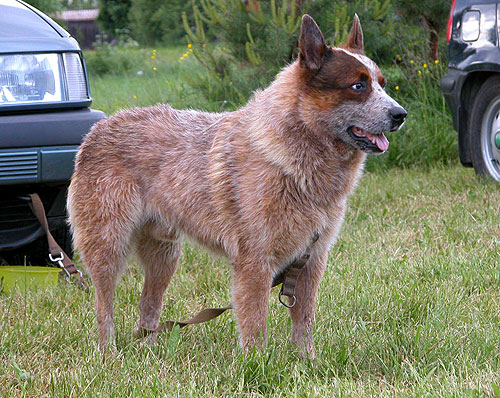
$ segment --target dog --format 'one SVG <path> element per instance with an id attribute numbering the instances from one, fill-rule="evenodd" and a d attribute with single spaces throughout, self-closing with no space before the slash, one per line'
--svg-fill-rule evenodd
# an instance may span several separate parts
<path id="1" fill-rule="evenodd" d="M 329 47 L 313 18 L 305 14 L 302 19 L 297 59 L 281 71 L 269 87 L 255 93 L 245 106 L 233 112 L 215 113 L 174 109 L 167 104 L 124 110 L 94 125 L 79 149 L 68 195 L 68 210 L 73 239 L 95 287 L 99 344 L 102 351 L 114 344 L 113 297 L 119 276 L 126 266 L 127 258 L 134 250 L 145 271 L 145 280 L 140 302 L 138 327 L 154 331 L 159 323 L 163 295 L 178 264 L 183 238 L 187 237 L 230 260 L 232 268 L 232 296 L 242 347 L 264 346 L 267 339 L 266 321 L 272 279 L 311 245 L 314 235 L 319 237 L 297 282 L 296 304 L 290 311 L 293 326 L 291 338 L 302 356 L 314 357 L 313 326 L 317 290 L 326 266 L 328 252 L 343 223 L 347 200 L 361 176 L 366 154 L 386 152 L 389 144 L 384 132 L 399 130 L 408 113 L 384 91 L 385 79 L 376 64 L 364 54 L 363 33 L 357 14 L 344 47 Z"/>

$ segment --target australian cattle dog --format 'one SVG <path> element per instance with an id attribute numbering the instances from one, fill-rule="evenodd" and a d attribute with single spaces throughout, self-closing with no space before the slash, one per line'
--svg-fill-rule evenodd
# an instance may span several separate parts
<path id="1" fill-rule="evenodd" d="M 390 145 L 384 133 L 399 130 L 408 113 L 384 91 L 386 80 L 375 63 L 364 54 L 363 33 L 356 15 L 346 44 L 341 47 L 328 47 L 318 26 L 310 16 L 303 15 L 297 59 L 283 69 L 266 89 L 257 91 L 246 105 L 234 112 L 218 113 L 174 109 L 167 104 L 125 110 L 97 123 L 86 137 L 78 153 L 68 196 L 68 206 L 74 241 L 95 287 L 98 331 L 101 350 L 114 343 L 113 298 L 119 276 L 126 266 L 129 255 L 135 252 L 145 271 L 138 327 L 153 330 L 158 326 L 164 293 L 178 264 L 183 238 L 187 237 L 230 260 L 232 271 L 232 299 L 243 348 L 265 344 L 267 338 L 266 321 L 271 281 L 318 236 L 309 260 L 297 281 L 296 304 L 290 311 L 293 325 L 291 338 L 303 356 L 314 357 L 313 324 L 317 290 L 326 266 L 328 250 L 335 241 L 343 222 L 347 201 L 361 175 L 366 154 L 384 153 Z"/>

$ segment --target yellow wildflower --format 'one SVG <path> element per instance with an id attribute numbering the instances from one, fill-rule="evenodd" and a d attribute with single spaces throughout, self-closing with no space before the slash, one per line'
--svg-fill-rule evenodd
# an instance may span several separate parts
<path id="1" fill-rule="evenodd" d="M 181 61 L 182 61 L 186 58 L 183 56 L 182 56 L 178 59 Z"/>
<path id="2" fill-rule="evenodd" d="M 152 55 L 151 58 L 153 61 L 155 59 L 155 55 Z"/>
<path id="3" fill-rule="evenodd" d="M 154 70 L 152 71 L 157 71 L 157 68 L 155 67 L 151 68 Z"/>
<path id="4" fill-rule="evenodd" d="M 193 52 L 193 49 L 190 49 L 189 52 Z"/>
<path id="5" fill-rule="evenodd" d="M 183 56 L 184 57 L 186 58 L 188 55 L 188 53 L 184 53 Z"/>
<path id="6" fill-rule="evenodd" d="M 418 75 L 421 76 L 422 74 L 422 73 L 419 69 L 418 71 Z"/>
<path id="7" fill-rule="evenodd" d="M 155 49 L 152 50 L 153 54 L 156 54 L 157 50 Z"/>
<path id="8" fill-rule="evenodd" d="M 132 96 L 134 97 L 132 98 L 137 99 L 137 96 L 135 95 Z"/>
<path id="9" fill-rule="evenodd" d="M 410 60 L 410 64 L 414 64 L 414 60 Z"/>
<path id="10" fill-rule="evenodd" d="M 435 62 L 433 63 L 438 64 L 439 62 L 439 60 L 437 59 L 433 61 Z"/>
<path id="11" fill-rule="evenodd" d="M 423 68 L 427 68 L 428 66 L 425 62 L 423 65 Z"/>
<path id="12" fill-rule="evenodd" d="M 186 46 L 190 49 L 192 48 L 192 44 L 190 43 Z"/>
<path id="13" fill-rule="evenodd" d="M 399 86 L 395 86 L 395 90 L 398 91 L 399 91 Z"/>

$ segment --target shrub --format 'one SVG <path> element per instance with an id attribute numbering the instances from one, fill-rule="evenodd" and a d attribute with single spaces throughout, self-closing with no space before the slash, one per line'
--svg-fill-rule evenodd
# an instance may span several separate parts
<path id="1" fill-rule="evenodd" d="M 102 75 L 107 74 L 117 74 L 125 72 L 135 68 L 139 68 L 144 64 L 146 50 L 137 50 L 138 43 L 131 39 L 128 30 L 117 30 L 115 43 L 111 44 L 105 34 L 98 36 L 98 40 L 94 44 L 95 51 L 89 51 L 85 53 L 86 63 L 90 74 Z M 138 51 L 145 56 L 137 56 Z"/>
<path id="2" fill-rule="evenodd" d="M 62 9 L 62 0 L 27 0 L 26 2 L 34 7 L 47 14 L 53 14 Z"/>
<path id="3" fill-rule="evenodd" d="M 240 0 L 200 0 L 199 5 L 194 3 L 192 12 L 193 28 L 185 12 L 183 15 L 185 29 L 195 48 L 194 54 L 209 74 L 188 77 L 190 84 L 200 90 L 211 103 L 223 104 L 230 109 L 236 107 L 247 100 L 253 90 L 269 84 L 279 70 L 296 56 L 298 35 L 302 13 L 309 12 L 316 19 L 327 38 L 335 34 L 333 40 L 337 45 L 347 37 L 347 30 L 351 25 L 355 9 L 360 14 L 367 39 L 374 43 L 368 53 L 378 60 L 390 61 L 398 51 L 394 44 L 397 32 L 394 28 L 394 15 L 390 0 L 373 0 L 337 1 L 332 6 L 329 0 L 308 0 L 301 2 L 294 0 L 282 0 L 279 5 L 275 0 L 265 1 L 249 1 L 246 5 Z M 207 38 L 207 33 L 217 37 L 219 43 L 213 44 Z"/>
<path id="4" fill-rule="evenodd" d="M 388 152 L 380 156 L 370 157 L 367 166 L 369 170 L 384 168 L 393 166 L 404 167 L 423 167 L 438 163 L 448 163 L 457 160 L 457 136 L 452 127 L 451 116 L 439 87 L 439 83 L 446 70 L 446 65 L 439 61 L 428 63 L 405 58 L 401 65 L 387 68 L 384 72 L 390 84 L 387 88 L 389 92 L 408 112 L 407 120 L 402 130 L 389 134 L 390 148 Z"/>
<path id="5" fill-rule="evenodd" d="M 128 28 L 129 22 L 128 15 L 131 4 L 131 0 L 99 0 L 99 10 L 98 22 L 103 31 L 109 35 L 114 36 L 116 32 Z"/>
<path id="6" fill-rule="evenodd" d="M 151 45 L 161 42 L 165 42 L 180 41 L 185 35 L 182 23 L 182 13 L 191 9 L 192 5 L 190 1 L 182 0 L 131 0 L 131 7 L 128 15 L 130 22 L 130 28 L 134 37 L 142 44 Z"/>
<path id="7" fill-rule="evenodd" d="M 446 27 L 446 22 L 450 11 L 451 3 L 449 0 L 426 0 L 417 2 L 413 0 L 394 0 L 398 9 L 405 17 L 407 22 L 415 21 L 416 19 L 422 21 L 427 29 L 429 37 L 430 59 L 434 60 L 439 58 L 438 54 L 440 34 L 444 27 Z"/>

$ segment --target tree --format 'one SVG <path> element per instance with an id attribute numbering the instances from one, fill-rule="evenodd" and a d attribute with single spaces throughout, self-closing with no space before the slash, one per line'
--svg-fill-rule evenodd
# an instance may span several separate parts
<path id="1" fill-rule="evenodd" d="M 111 35 L 115 35 L 117 31 L 127 29 L 129 24 L 128 14 L 131 6 L 131 0 L 99 0 L 99 10 L 98 22 L 103 31 Z"/>
<path id="2" fill-rule="evenodd" d="M 308 13 L 316 20 L 326 37 L 332 37 L 333 44 L 340 45 L 345 41 L 355 13 L 361 18 L 366 40 L 370 42 L 366 53 L 376 60 L 390 62 L 394 59 L 397 37 L 394 28 L 394 14 L 392 8 L 392 0 L 317 0 L 196 0 L 190 15 L 193 22 L 189 22 L 187 13 L 183 13 L 185 29 L 193 46 L 194 55 L 208 73 L 194 78 L 187 78 L 189 83 L 204 94 L 215 109 L 234 108 L 245 102 L 254 90 L 268 85 L 283 66 L 292 61 L 297 53 L 297 42 L 301 18 L 304 13 Z M 210 34 L 219 40 L 215 45 L 208 38 Z"/>
<path id="3" fill-rule="evenodd" d="M 446 22 L 449 14 L 451 3 L 449 0 L 424 0 L 420 1 L 408 0 L 395 0 L 395 7 L 410 21 L 419 18 L 426 26 L 429 32 L 430 48 L 430 55 L 433 60 L 438 59 L 439 41 L 440 34 L 446 26 Z"/>
<path id="4" fill-rule="evenodd" d="M 26 2 L 32 6 L 47 14 L 53 15 L 54 14 L 62 9 L 62 0 L 27 0 Z"/>
<path id="5" fill-rule="evenodd" d="M 182 19 L 182 13 L 190 10 L 192 6 L 191 1 L 185 0 L 131 0 L 131 7 L 128 15 L 130 22 L 130 27 L 132 34 L 136 40 L 145 45 L 151 45 L 158 42 L 164 42 L 177 41 L 186 35 L 183 28 Z"/>

